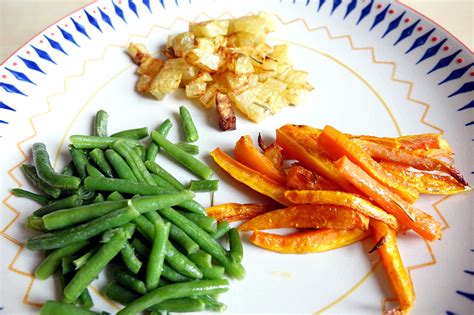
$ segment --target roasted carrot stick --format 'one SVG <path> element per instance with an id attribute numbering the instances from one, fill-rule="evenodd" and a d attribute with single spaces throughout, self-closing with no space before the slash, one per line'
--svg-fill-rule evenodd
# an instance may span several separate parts
<path id="1" fill-rule="evenodd" d="M 250 136 L 246 135 L 241 137 L 237 142 L 234 149 L 234 153 L 237 161 L 261 173 L 271 179 L 279 183 L 284 184 L 286 181 L 285 177 L 282 172 L 277 169 L 273 164 L 265 155 L 260 152 L 258 148 L 254 145 Z"/>
<path id="2" fill-rule="evenodd" d="M 392 148 L 396 149 L 411 150 L 422 150 L 426 151 L 435 149 L 436 150 L 443 150 L 447 154 L 453 153 L 449 145 L 446 140 L 442 138 L 441 134 L 419 134 L 417 135 L 413 135 L 403 136 L 395 138 L 379 137 L 362 135 L 360 136 L 351 136 L 351 138 L 356 138 L 365 140 L 380 144 Z"/>
<path id="3" fill-rule="evenodd" d="M 283 169 L 283 156 L 282 152 L 283 150 L 277 143 L 273 143 L 266 148 L 265 148 L 263 153 L 265 157 L 267 157 L 273 164 L 276 169 L 281 172 Z"/>
<path id="4" fill-rule="evenodd" d="M 376 220 L 371 220 L 370 224 L 374 241 L 378 243 L 381 238 L 384 238 L 384 244 L 377 249 L 377 252 L 381 260 L 388 277 L 399 300 L 400 309 L 388 312 L 391 314 L 408 314 L 412 308 L 415 300 L 415 295 L 412 283 L 409 275 L 403 264 L 398 248 L 396 238 L 395 232 L 383 223 Z"/>
<path id="5" fill-rule="evenodd" d="M 268 233 L 259 231 L 255 231 L 250 237 L 250 242 L 260 247 L 277 252 L 284 253 L 301 254 L 313 252 L 322 252 L 346 246 L 354 243 L 370 235 L 370 232 L 355 229 L 349 230 L 319 229 L 321 230 L 310 230 L 287 235 L 281 235 Z"/>
<path id="6" fill-rule="evenodd" d="M 336 186 L 321 176 L 318 176 L 309 170 L 301 166 L 297 165 L 294 165 L 286 170 L 286 185 L 289 189 L 300 190 L 338 190 Z"/>
<path id="7" fill-rule="evenodd" d="M 335 166 L 332 160 L 328 158 L 325 154 L 318 149 L 317 142 L 300 131 L 296 126 L 290 125 L 286 125 L 276 130 L 276 141 L 284 149 L 284 154 L 291 158 L 296 159 L 305 167 L 327 179 L 337 186 L 349 192 L 356 192 L 355 188 L 342 176 Z"/>
<path id="8" fill-rule="evenodd" d="M 381 161 L 380 163 L 384 169 L 401 178 L 409 185 L 421 193 L 428 194 L 455 194 L 465 192 L 471 189 L 469 186 L 465 186 L 461 184 L 454 178 L 451 175 L 443 173 L 436 173 L 418 170 L 406 165 L 391 162 Z"/>
<path id="9" fill-rule="evenodd" d="M 216 148 L 210 153 L 216 163 L 235 179 L 256 191 L 273 199 L 281 204 L 286 205 L 290 204 L 285 197 L 285 187 L 279 184 L 273 180 L 233 159 L 219 148 Z"/>
<path id="10" fill-rule="evenodd" d="M 412 229 L 427 240 L 432 241 L 441 237 L 441 225 L 435 219 L 426 213 L 412 206 L 390 190 L 379 183 L 357 165 L 344 156 L 336 162 L 337 165 L 342 174 L 354 185 L 377 203 L 382 208 L 389 213 L 395 216 L 400 224 L 407 226 Z"/>
<path id="11" fill-rule="evenodd" d="M 223 204 L 207 208 L 206 211 L 209 216 L 217 220 L 218 222 L 226 220 L 226 221 L 230 222 L 250 219 L 267 212 L 276 209 L 274 205 L 258 204 L 247 204 L 231 203 Z"/>
<path id="12" fill-rule="evenodd" d="M 354 142 L 355 142 L 374 159 L 394 162 L 408 165 L 421 170 L 445 172 L 455 178 L 461 184 L 465 186 L 470 186 L 458 170 L 444 162 L 437 159 L 425 157 L 425 158 L 412 154 L 408 151 L 399 149 L 395 150 L 386 147 L 372 142 L 359 139 L 355 139 Z"/>
<path id="13" fill-rule="evenodd" d="M 368 217 L 348 207 L 331 205 L 299 205 L 277 210 L 271 211 L 256 217 L 242 224 L 238 229 L 242 231 L 286 228 L 316 228 L 339 229 L 354 229 L 367 230 L 369 222 Z"/>
<path id="14" fill-rule="evenodd" d="M 358 165 L 373 177 L 383 184 L 389 187 L 399 194 L 404 199 L 411 203 L 415 202 L 418 197 L 418 192 L 408 186 L 396 177 L 386 171 L 366 152 L 358 145 L 348 137 L 331 126 L 326 126 L 323 130 L 318 139 L 318 144 L 323 147 L 326 153 L 335 160 L 340 158 L 343 156 L 347 156 L 350 160 Z"/>
<path id="15" fill-rule="evenodd" d="M 291 202 L 295 204 L 311 204 L 316 205 L 320 204 L 331 205 L 336 205 L 348 207 L 358 211 L 367 216 L 382 221 L 397 230 L 399 226 L 396 218 L 390 214 L 387 213 L 383 210 L 364 199 L 353 194 L 343 192 L 315 190 L 290 190 L 285 193 L 286 198 Z"/>

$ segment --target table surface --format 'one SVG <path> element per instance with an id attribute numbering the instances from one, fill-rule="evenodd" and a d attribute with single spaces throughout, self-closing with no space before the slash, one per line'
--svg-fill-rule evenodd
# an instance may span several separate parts
<path id="1" fill-rule="evenodd" d="M 4 60 L 13 52 L 52 22 L 57 20 L 71 12 L 91 2 L 91 0 L 0 0 L 0 61 Z M 402 2 L 434 20 L 460 39 L 467 46 L 472 50 L 474 42 L 473 22 L 474 10 L 474 0 L 402 0 Z M 22 16 L 22 21 L 28 21 L 28 23 L 18 23 L 18 16 Z"/>

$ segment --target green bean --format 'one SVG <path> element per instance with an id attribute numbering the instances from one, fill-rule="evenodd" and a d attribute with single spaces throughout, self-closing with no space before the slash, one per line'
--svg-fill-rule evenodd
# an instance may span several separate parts
<path id="1" fill-rule="evenodd" d="M 115 137 L 131 139 L 140 140 L 148 136 L 149 132 L 147 127 L 143 127 L 141 128 L 137 128 L 125 130 L 112 134 L 111 137 Z"/>
<path id="2" fill-rule="evenodd" d="M 239 233 L 237 229 L 233 228 L 229 230 L 228 234 L 230 253 L 231 258 L 236 262 L 239 263 L 242 261 L 243 255 L 243 247 L 241 238 Z"/>
<path id="3" fill-rule="evenodd" d="M 193 222 L 200 227 L 205 231 L 211 234 L 214 234 L 217 230 L 217 222 L 214 218 L 206 216 L 205 215 L 186 212 L 179 212 L 189 220 Z"/>
<path id="4" fill-rule="evenodd" d="M 36 269 L 35 274 L 36 278 L 38 278 L 42 280 L 46 279 L 54 273 L 61 263 L 61 259 L 66 256 L 71 255 L 75 253 L 90 243 L 86 241 L 75 243 L 65 247 L 57 249 L 50 253 Z"/>
<path id="5" fill-rule="evenodd" d="M 178 299 L 172 299 L 164 301 L 149 308 L 153 312 L 157 311 L 178 312 L 178 313 L 185 312 L 196 312 L 205 310 L 206 305 L 203 301 L 193 298 L 182 298 Z"/>
<path id="6" fill-rule="evenodd" d="M 87 164 L 85 167 L 85 168 L 87 175 L 87 176 L 94 177 L 104 177 L 104 175 L 96 168 L 90 164 Z"/>
<path id="7" fill-rule="evenodd" d="M 95 117 L 94 130 L 94 135 L 100 137 L 107 137 L 108 114 L 107 112 L 103 110 L 98 110 Z"/>
<path id="8" fill-rule="evenodd" d="M 75 190 L 75 194 L 85 201 L 89 201 L 94 199 L 96 195 L 97 194 L 93 191 L 86 190 L 84 187 L 79 187 L 79 189 Z"/>
<path id="9" fill-rule="evenodd" d="M 149 146 L 147 152 L 146 160 L 149 161 L 154 161 L 159 151 L 159 145 L 152 141 Z M 166 119 L 155 131 L 159 133 L 165 137 L 167 136 L 169 132 L 172 127 L 172 122 L 168 119 Z"/>
<path id="10" fill-rule="evenodd" d="M 149 161 L 149 160 L 145 162 L 145 165 L 150 172 L 157 175 L 161 178 L 165 180 L 170 184 L 169 188 L 173 187 L 177 190 L 184 190 L 186 189 L 184 185 L 180 182 L 172 175 L 155 162 L 153 161 Z"/>
<path id="11" fill-rule="evenodd" d="M 169 208 L 163 208 L 158 210 L 159 214 L 171 222 L 179 227 L 195 241 L 199 244 L 202 249 L 210 254 L 236 279 L 242 279 L 245 275 L 245 271 L 241 265 L 232 261 L 227 255 L 226 250 L 214 239 L 207 233 L 194 223 L 173 209 Z"/>
<path id="12" fill-rule="evenodd" d="M 222 279 L 218 280 L 202 280 L 168 285 L 160 287 L 133 301 L 118 313 L 118 315 L 129 314 L 135 314 L 161 302 L 171 299 L 205 295 L 222 293 L 227 291 L 229 283 L 226 279 Z"/>
<path id="13" fill-rule="evenodd" d="M 67 209 L 76 207 L 82 205 L 83 201 L 83 200 L 80 196 L 76 195 L 72 195 L 65 198 L 54 201 L 44 206 L 33 212 L 34 216 L 43 216 L 61 209 Z"/>
<path id="14" fill-rule="evenodd" d="M 100 246 L 95 246 L 87 252 L 81 256 L 73 260 L 72 263 L 74 265 L 74 269 L 77 270 L 79 269 L 86 264 L 93 255 L 98 251 L 99 247 Z"/>
<path id="15" fill-rule="evenodd" d="M 192 155 L 196 155 L 199 154 L 199 147 L 196 145 L 191 144 L 184 142 L 178 142 L 174 144 L 182 150 Z"/>
<path id="16" fill-rule="evenodd" d="M 180 106 L 179 110 L 180 112 L 184 134 L 186 142 L 194 142 L 198 140 L 199 138 L 198 132 L 196 128 L 192 119 L 192 117 L 188 109 L 184 106 Z"/>
<path id="17" fill-rule="evenodd" d="M 18 188 L 16 188 L 11 190 L 11 192 L 14 196 L 26 198 L 34 201 L 42 205 L 44 205 L 48 204 L 50 200 L 46 196 L 38 194 L 25 190 Z"/>
<path id="18" fill-rule="evenodd" d="M 201 270 L 203 274 L 203 279 L 219 279 L 223 278 L 225 272 L 225 268 L 221 266 L 214 265 L 211 267 L 200 267 Z"/>
<path id="19" fill-rule="evenodd" d="M 113 282 L 109 282 L 106 287 L 105 290 L 105 294 L 107 297 L 124 305 L 131 303 L 134 300 L 141 296 L 140 295 L 119 285 L 119 284 Z"/>
<path id="20" fill-rule="evenodd" d="M 146 268 L 146 290 L 152 290 L 157 288 L 160 278 L 163 264 L 167 250 L 166 246 L 167 244 L 170 227 L 169 223 L 164 224 L 163 220 L 154 220 L 154 238 L 152 243 L 152 247 L 149 258 Z"/>
<path id="21" fill-rule="evenodd" d="M 105 201 L 104 196 L 100 193 L 99 192 L 93 200 L 92 203 L 100 203 L 104 201 Z"/>
<path id="22" fill-rule="evenodd" d="M 146 294 L 147 290 L 144 282 L 138 279 L 124 271 L 120 269 L 118 269 L 114 271 L 113 275 L 116 282 L 120 285 L 137 293 L 142 294 Z"/>
<path id="23" fill-rule="evenodd" d="M 142 267 L 142 263 L 139 259 L 135 254 L 135 251 L 131 244 L 127 241 L 121 251 L 122 260 L 123 260 L 126 266 L 132 273 L 137 274 L 141 268 Z"/>
<path id="24" fill-rule="evenodd" d="M 152 241 L 154 236 L 154 227 L 152 223 L 143 215 L 139 216 L 140 217 L 135 218 L 134 223 L 136 224 L 137 228 L 137 229 L 147 240 Z"/>
<path id="25" fill-rule="evenodd" d="M 89 309 L 94 306 L 93 300 L 87 288 L 85 288 L 82 292 L 79 297 L 79 301 L 80 301 L 82 308 Z"/>
<path id="26" fill-rule="evenodd" d="M 35 186 L 47 194 L 54 198 L 58 198 L 59 197 L 61 193 L 61 189 L 54 187 L 53 187 L 42 180 L 41 180 L 37 174 L 37 171 L 35 166 L 28 164 L 22 164 L 21 169 L 29 181 Z"/>
<path id="27" fill-rule="evenodd" d="M 189 185 L 189 189 L 196 192 L 204 192 L 217 191 L 218 189 L 218 185 L 219 181 L 217 180 L 191 180 Z"/>
<path id="28" fill-rule="evenodd" d="M 113 177 L 114 176 L 113 171 L 111 166 L 108 162 L 105 156 L 104 151 L 98 148 L 94 148 L 89 154 L 89 156 L 95 164 L 105 176 L 109 177 Z"/>
<path id="29" fill-rule="evenodd" d="M 188 256 L 200 269 L 203 268 L 211 268 L 212 266 L 212 256 L 205 252 L 201 250 L 199 250 L 195 252 L 188 255 Z"/>
<path id="30" fill-rule="evenodd" d="M 62 171 L 62 174 L 65 175 L 74 175 L 75 168 L 72 159 L 70 162 L 66 164 Z"/>
<path id="31" fill-rule="evenodd" d="M 107 196 L 107 201 L 111 201 L 124 200 L 125 198 L 124 199 L 123 195 L 116 191 L 115 191 L 111 193 L 110 193 L 108 197 Z"/>
<path id="32" fill-rule="evenodd" d="M 89 284 L 97 277 L 100 272 L 120 251 L 129 236 L 122 228 L 119 228 L 114 231 L 114 235 L 110 238 L 109 242 L 103 244 L 99 249 L 89 260 L 83 267 L 79 269 L 77 273 L 65 288 L 63 293 L 66 301 L 73 301 L 78 298 L 82 291 L 86 289 Z"/>
<path id="33" fill-rule="evenodd" d="M 86 155 L 83 150 L 72 147 L 69 149 L 74 165 L 79 177 L 83 179 L 87 176 L 86 165 L 88 165 L 88 160 Z"/>
<path id="34" fill-rule="evenodd" d="M 61 315 L 65 314 L 70 315 L 100 315 L 98 313 L 88 310 L 66 303 L 59 302 L 50 300 L 45 303 L 41 308 L 38 315 Z"/>
<path id="35" fill-rule="evenodd" d="M 209 295 L 204 295 L 197 298 L 197 299 L 205 303 L 206 307 L 206 310 L 210 310 L 216 312 L 222 312 L 226 310 L 226 305 L 218 301 Z"/>
<path id="36" fill-rule="evenodd" d="M 31 216 L 28 216 L 26 221 L 25 223 L 25 227 L 31 230 L 42 231 L 46 231 L 42 218 L 38 216 L 33 215 L 29 215 Z"/>
<path id="37" fill-rule="evenodd" d="M 138 156 L 139 156 L 142 161 L 142 162 L 146 161 L 146 152 L 147 154 L 146 147 L 144 145 L 141 145 L 133 147 L 133 149 Z"/>
<path id="38" fill-rule="evenodd" d="M 64 175 L 56 173 L 51 165 L 49 157 L 45 144 L 41 143 L 35 143 L 32 147 L 34 163 L 37 169 L 38 177 L 49 185 L 53 187 L 65 189 L 75 189 L 79 187 L 80 183 L 80 179 L 74 176 Z"/>
<path id="39" fill-rule="evenodd" d="M 107 159 L 117 174 L 119 178 L 123 179 L 136 181 L 137 179 L 133 173 L 133 172 L 125 160 L 116 152 L 112 149 L 108 149 L 105 151 L 105 155 Z"/>
<path id="40" fill-rule="evenodd" d="M 153 186 L 157 186 L 156 185 L 150 174 L 146 168 L 140 156 L 132 149 L 128 146 L 122 141 L 116 141 L 111 147 L 125 159 L 127 163 L 130 167 L 133 173 L 139 182 L 146 183 Z"/>
<path id="41" fill-rule="evenodd" d="M 80 149 L 92 149 L 96 148 L 105 149 L 109 148 L 111 144 L 118 140 L 125 141 L 128 145 L 133 146 L 139 145 L 141 143 L 137 140 L 124 138 L 110 137 L 102 137 L 82 135 L 70 135 L 70 140 L 74 147 Z"/>
<path id="42" fill-rule="evenodd" d="M 83 224 L 69 228 L 64 229 L 60 231 L 37 236 L 29 239 L 25 246 L 31 250 L 45 250 L 63 247 L 73 243 L 85 240 L 95 236 L 108 229 L 124 225 L 140 215 L 140 214 L 129 201 L 129 206 L 111 212 L 103 216 Z"/>
<path id="43" fill-rule="evenodd" d="M 195 158 L 191 155 L 180 149 L 173 144 L 160 134 L 154 131 L 153 131 L 151 135 L 152 139 L 158 144 L 174 159 L 181 164 L 187 168 L 192 172 L 203 179 L 209 179 L 213 176 L 213 171 L 207 166 L 203 163 Z"/>
<path id="44" fill-rule="evenodd" d="M 74 269 L 72 262 L 74 258 L 72 257 L 74 256 L 66 256 L 61 258 L 61 270 L 63 275 L 72 272 Z"/>
<path id="45" fill-rule="evenodd" d="M 177 244 L 189 255 L 199 250 L 199 245 L 193 240 L 183 231 L 180 228 L 173 224 L 172 223 L 170 229 L 169 238 L 176 244 Z"/>
<path id="46" fill-rule="evenodd" d="M 217 224 L 217 228 L 216 232 L 211 236 L 215 239 L 218 240 L 226 234 L 227 234 L 231 227 L 227 221 L 222 221 Z"/>

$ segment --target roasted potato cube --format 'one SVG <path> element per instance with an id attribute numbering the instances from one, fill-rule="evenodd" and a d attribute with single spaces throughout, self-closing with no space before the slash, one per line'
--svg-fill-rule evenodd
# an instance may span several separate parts
<path id="1" fill-rule="evenodd" d="M 193 80 L 194 81 L 189 82 L 185 87 L 185 92 L 187 97 L 192 99 L 201 97 L 206 91 L 207 83 L 205 82 L 201 82 Z"/>
<path id="2" fill-rule="evenodd" d="M 173 92 L 179 88 L 181 80 L 182 75 L 180 72 L 173 69 L 164 67 L 153 79 L 150 85 L 149 92 L 153 95 L 159 100 L 163 99 L 165 95 Z"/>
<path id="3" fill-rule="evenodd" d="M 128 49 L 128 53 L 129 55 L 136 64 L 141 64 L 142 60 L 146 57 L 150 55 L 146 47 L 142 44 L 134 43 L 130 43 Z"/>
<path id="4" fill-rule="evenodd" d="M 291 87 L 298 87 L 305 86 L 307 82 L 306 83 L 306 79 L 308 74 L 306 71 L 299 70 L 295 70 L 290 68 L 287 68 L 286 70 L 281 73 L 278 77 L 281 81 L 286 82 Z"/>
<path id="5" fill-rule="evenodd" d="M 199 98 L 199 102 L 206 108 L 208 109 L 212 108 L 215 104 L 216 96 L 217 91 L 218 93 L 218 89 L 215 83 L 213 84 L 208 84 L 205 93 Z"/>
<path id="6" fill-rule="evenodd" d="M 288 105 L 288 101 L 280 94 L 286 89 L 287 85 L 286 83 L 271 78 L 260 84 L 260 92 L 257 97 L 257 102 L 269 108 L 271 113 L 275 113 L 279 111 L 284 107 Z"/>
<path id="7" fill-rule="evenodd" d="M 184 59 L 185 58 L 174 58 L 176 59 L 171 59 L 167 60 L 164 66 L 164 68 L 169 69 L 173 69 L 178 72 L 182 74 L 181 81 L 183 86 L 186 84 L 190 81 L 197 77 L 198 72 L 197 68 L 187 63 Z"/>
<path id="8" fill-rule="evenodd" d="M 250 74 L 254 72 L 254 68 L 253 68 L 251 59 L 246 55 L 234 49 L 230 48 L 221 47 L 218 52 L 223 55 L 225 59 L 227 68 L 230 71 L 238 75 Z"/>
<path id="9" fill-rule="evenodd" d="M 206 72 L 216 72 L 224 63 L 224 59 L 220 55 L 216 54 L 200 49 L 193 49 L 185 55 L 185 59 L 189 64 L 193 65 L 202 70 Z"/>
<path id="10" fill-rule="evenodd" d="M 213 79 L 211 75 L 209 73 L 205 72 L 199 72 L 194 81 L 199 82 L 209 82 L 213 81 Z"/>
<path id="11" fill-rule="evenodd" d="M 219 127 L 224 131 L 231 130 L 236 130 L 236 117 L 234 112 L 232 106 L 231 100 L 228 95 L 218 92 L 217 91 L 216 98 L 216 111 L 217 109 Z"/>
<path id="12" fill-rule="evenodd" d="M 212 53 L 215 53 L 219 47 L 216 47 L 216 46 L 212 40 L 208 38 L 197 38 L 196 41 L 196 48 Z"/>
<path id="13" fill-rule="evenodd" d="M 175 56 L 178 57 L 182 57 L 186 54 L 185 53 L 196 47 L 194 46 L 195 41 L 195 36 L 193 33 L 189 32 L 185 32 L 177 35 L 171 39 L 170 43 L 171 45 L 167 48 L 172 48 Z"/>
<path id="14" fill-rule="evenodd" d="M 154 58 L 150 56 L 145 56 L 142 60 L 140 65 L 137 71 L 140 74 L 144 74 L 153 77 L 157 75 L 162 68 L 164 64 L 164 62 L 158 58 Z"/>
<path id="15" fill-rule="evenodd" d="M 190 23 L 189 27 L 189 31 L 195 34 L 196 37 L 205 37 L 210 38 L 215 37 L 221 35 L 227 35 L 229 26 L 229 20 L 211 20 L 197 23 Z"/>
<path id="16" fill-rule="evenodd" d="M 291 105 L 297 105 L 303 102 L 307 93 L 307 89 L 295 88 L 287 88 L 283 93 L 283 95 L 289 103 Z"/>
<path id="17" fill-rule="evenodd" d="M 259 34 L 257 35 L 245 32 L 236 32 L 228 37 L 227 40 L 227 46 L 229 47 L 250 46 L 254 46 L 265 41 L 266 39 L 266 35 L 264 34 Z"/>
<path id="18" fill-rule="evenodd" d="M 245 32 L 257 35 L 264 33 L 268 33 L 269 27 L 265 25 L 267 21 L 266 18 L 261 17 L 254 15 L 250 16 L 246 16 L 230 20 L 229 33 L 241 32 Z"/>
<path id="19" fill-rule="evenodd" d="M 226 83 L 230 90 L 235 90 L 237 91 L 242 90 L 255 85 L 258 81 L 258 76 L 254 74 L 238 75 L 234 73 L 230 72 L 226 72 L 225 75 Z"/>
<path id="20" fill-rule="evenodd" d="M 146 75 L 140 75 L 137 81 L 136 86 L 136 90 L 141 93 L 145 93 L 149 92 L 149 87 L 153 77 Z"/>
<path id="21" fill-rule="evenodd" d="M 288 45 L 286 44 L 280 44 L 282 45 L 277 45 L 273 46 L 273 51 L 268 55 L 275 60 L 280 64 L 290 64 L 289 56 L 288 51 Z"/>
<path id="22" fill-rule="evenodd" d="M 271 114 L 270 108 L 258 102 L 257 97 L 261 90 L 258 85 L 242 91 L 233 91 L 228 94 L 232 101 L 235 105 L 239 111 L 240 111 L 252 121 L 255 122 L 259 122 Z"/>

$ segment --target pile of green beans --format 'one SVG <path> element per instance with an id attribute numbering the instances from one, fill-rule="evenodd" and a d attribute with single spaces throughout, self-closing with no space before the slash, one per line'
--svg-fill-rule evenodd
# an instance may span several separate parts
<path id="1" fill-rule="evenodd" d="M 134 314 L 144 311 L 152 314 L 172 312 L 223 311 L 226 306 L 215 299 L 215 295 L 229 290 L 229 282 L 224 278 L 225 274 L 240 280 L 246 275 L 242 264 L 243 250 L 239 233 L 225 221 L 217 223 L 215 219 L 208 217 L 203 206 L 194 200 L 195 193 L 216 191 L 218 187 L 218 180 L 212 180 L 213 171 L 194 156 L 200 153 L 198 145 L 189 143 L 199 140 L 198 131 L 187 108 L 181 107 L 180 112 L 185 142 L 173 143 L 166 138 L 173 125 L 168 118 L 156 129 L 151 131 L 146 127 L 125 130 L 108 134 L 109 114 L 100 109 L 95 116 L 93 135 L 74 135 L 70 137 L 71 144 L 68 149 L 70 160 L 61 172 L 55 171 L 44 143 L 35 143 L 32 149 L 33 163 L 21 166 L 26 177 L 38 192 L 32 192 L 17 188 L 12 190 L 13 196 L 30 199 L 40 205 L 26 220 L 26 227 L 41 233 L 27 240 L 25 246 L 30 250 L 47 252 L 47 256 L 35 270 L 36 278 L 43 280 L 55 275 L 63 296 L 63 301 L 46 301 L 39 314 L 103 314 L 88 310 L 94 306 L 88 287 L 101 273 L 113 276 L 103 290 L 106 296 L 125 306 L 118 314 Z M 155 161 L 163 152 L 196 175 L 187 183 L 182 183 Z M 222 244 L 221 239 L 227 240 L 228 250 Z M 103 273 L 106 268 L 112 272 Z"/>

